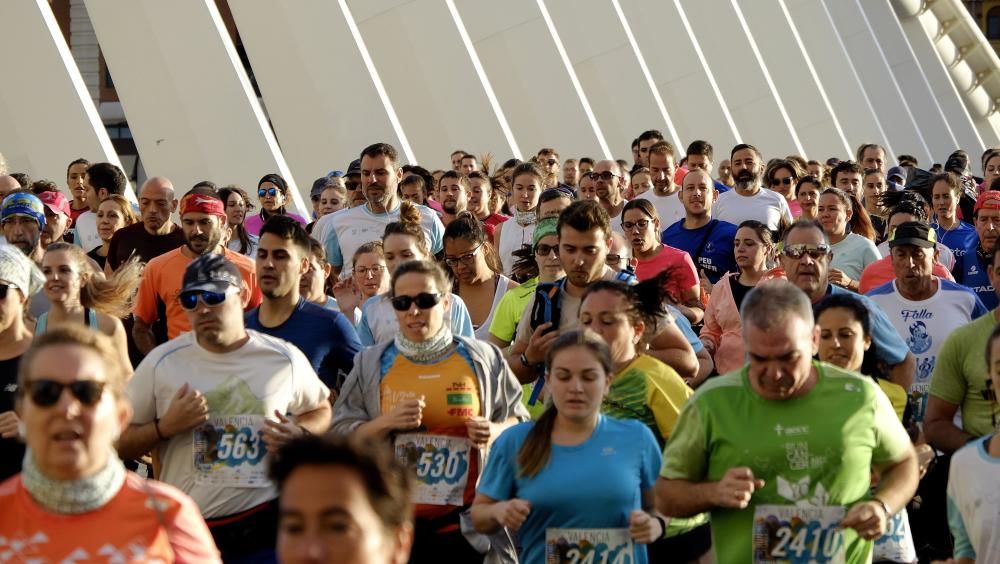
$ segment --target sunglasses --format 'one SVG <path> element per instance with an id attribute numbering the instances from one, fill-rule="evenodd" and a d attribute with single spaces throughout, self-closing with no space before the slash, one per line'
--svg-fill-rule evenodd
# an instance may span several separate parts
<path id="1" fill-rule="evenodd" d="M 804 255 L 808 255 L 812 260 L 817 260 L 830 254 L 830 246 L 825 244 L 815 245 L 799 244 L 787 246 L 782 251 L 784 255 L 795 260 L 801 259 Z"/>
<path id="2" fill-rule="evenodd" d="M 605 171 L 600 173 L 593 173 L 595 179 L 599 179 L 606 182 L 610 181 L 614 178 L 620 177 L 619 176 L 609 171 Z"/>
<path id="3" fill-rule="evenodd" d="M 41 379 L 27 382 L 26 387 L 26 393 L 34 404 L 40 407 L 48 407 L 57 403 L 62 394 L 63 388 L 68 388 L 74 398 L 87 407 L 94 407 L 101 400 L 106 383 L 90 380 L 78 380 L 68 384 L 46 379 Z"/>
<path id="4" fill-rule="evenodd" d="M 558 160 L 554 159 L 546 159 L 548 160 L 544 161 L 547 165 L 552 166 L 558 164 Z"/>
<path id="5" fill-rule="evenodd" d="M 276 197 L 279 192 L 277 188 L 272 187 L 266 189 L 262 188 L 258 190 L 258 196 L 262 198 L 266 196 Z"/>
<path id="6" fill-rule="evenodd" d="M 357 189 L 360 185 L 360 181 L 345 181 L 345 186 L 346 190 L 351 191 L 353 191 Z"/>
<path id="7" fill-rule="evenodd" d="M 414 303 L 422 310 L 429 309 L 437 305 L 443 297 L 439 294 L 425 293 L 421 293 L 416 296 L 410 296 L 402 295 L 391 298 L 391 303 L 394 309 L 401 312 L 408 311 Z"/>
<path id="8" fill-rule="evenodd" d="M 0 300 L 6 299 L 9 289 L 13 288 L 15 289 L 19 288 L 16 285 L 8 283 L 0 284 Z"/>
<path id="9" fill-rule="evenodd" d="M 199 296 L 206 305 L 212 307 L 217 306 L 226 300 L 227 293 L 223 293 L 207 291 L 193 291 L 184 293 L 179 296 L 179 301 L 183 309 L 190 311 L 196 309 Z"/>
<path id="10" fill-rule="evenodd" d="M 611 265 L 616 265 L 620 264 L 623 258 L 620 254 L 607 254 L 606 257 L 606 264 Z"/>
<path id="11" fill-rule="evenodd" d="M 558 245 L 551 245 L 543 244 L 539 243 L 536 247 L 535 252 L 536 256 L 547 257 L 554 253 L 558 256 L 559 252 Z"/>
<path id="12" fill-rule="evenodd" d="M 779 179 L 778 178 L 772 179 L 771 184 L 773 186 L 778 186 L 783 184 L 786 185 L 790 185 L 794 182 L 792 177 L 786 177 Z"/>

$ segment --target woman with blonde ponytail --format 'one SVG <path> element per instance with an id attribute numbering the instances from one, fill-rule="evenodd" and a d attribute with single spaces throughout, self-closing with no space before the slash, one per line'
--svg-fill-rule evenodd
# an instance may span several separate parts
<path id="1" fill-rule="evenodd" d="M 142 264 L 133 259 L 119 267 L 109 279 L 102 273 L 95 271 L 82 249 L 67 243 L 60 242 L 48 245 L 42 260 L 42 270 L 45 280 L 43 289 L 51 304 L 49 311 L 39 316 L 35 328 L 35 335 L 41 335 L 51 326 L 63 324 L 81 324 L 110 337 L 121 354 L 124 365 L 131 368 L 125 331 L 121 321 L 131 310 L 132 302 L 142 269 Z"/>

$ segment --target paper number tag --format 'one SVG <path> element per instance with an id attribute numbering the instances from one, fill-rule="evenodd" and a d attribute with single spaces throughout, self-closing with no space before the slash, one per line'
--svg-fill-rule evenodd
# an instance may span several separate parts
<path id="1" fill-rule="evenodd" d="M 463 437 L 457 437 L 423 434 L 408 433 L 398 435 L 395 442 L 395 452 L 398 459 L 415 468 L 418 482 L 413 497 L 414 503 L 422 504 L 460 506 L 464 505 L 464 494 L 468 478 L 470 449 L 468 441 Z"/>
<path id="2" fill-rule="evenodd" d="M 546 564 L 634 564 L 634 547 L 628 529 L 571 529 L 553 528 L 546 530 L 546 541 L 545 560 Z"/>
<path id="3" fill-rule="evenodd" d="M 828 507 L 808 508 L 780 505 L 760 505 L 755 508 L 753 534 L 753 562 L 763 564 L 791 563 L 798 564 L 842 564 L 845 560 L 845 544 L 843 531 L 839 525 L 845 514 L 844 507 Z"/>
<path id="4" fill-rule="evenodd" d="M 267 453 L 266 446 L 261 437 L 264 417 L 255 415 L 215 416 L 193 431 L 193 458 L 197 483 L 204 485 L 214 485 L 232 487 L 266 487 L 270 485 L 267 475 L 267 467 L 263 462 Z"/>

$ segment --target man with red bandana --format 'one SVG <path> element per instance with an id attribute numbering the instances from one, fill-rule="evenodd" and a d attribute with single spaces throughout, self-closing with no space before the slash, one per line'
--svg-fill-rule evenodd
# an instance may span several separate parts
<path id="1" fill-rule="evenodd" d="M 157 345 L 151 329 L 152 324 L 165 314 L 167 322 L 168 338 L 173 339 L 181 333 L 191 330 L 190 323 L 178 300 L 183 275 L 187 265 L 200 256 L 209 253 L 220 253 L 238 268 L 242 277 L 242 288 L 241 297 L 246 311 L 257 307 L 262 299 L 256 276 L 254 260 L 230 250 L 222 243 L 227 224 L 224 203 L 216 197 L 198 193 L 189 193 L 181 201 L 180 210 L 182 229 L 186 240 L 185 245 L 152 259 L 147 263 L 135 301 L 133 336 L 138 347 L 146 355 Z"/>

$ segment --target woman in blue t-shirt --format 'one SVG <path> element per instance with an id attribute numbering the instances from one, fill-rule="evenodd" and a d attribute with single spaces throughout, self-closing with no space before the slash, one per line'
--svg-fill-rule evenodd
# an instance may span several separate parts
<path id="1" fill-rule="evenodd" d="M 592 558 L 594 562 L 648 562 L 645 545 L 663 537 L 665 521 L 654 511 L 653 488 L 662 458 L 651 430 L 639 421 L 616 419 L 600 414 L 601 403 L 608 391 L 614 366 L 607 346 L 598 335 L 586 330 L 569 332 L 554 340 L 546 360 L 552 403 L 536 422 L 521 423 L 505 431 L 493 445 L 472 506 L 473 527 L 487 534 L 504 527 L 518 532 L 521 563 L 538 564 L 548 561 L 550 553 L 560 560 Z M 630 560 L 618 559 L 632 551 Z"/>

